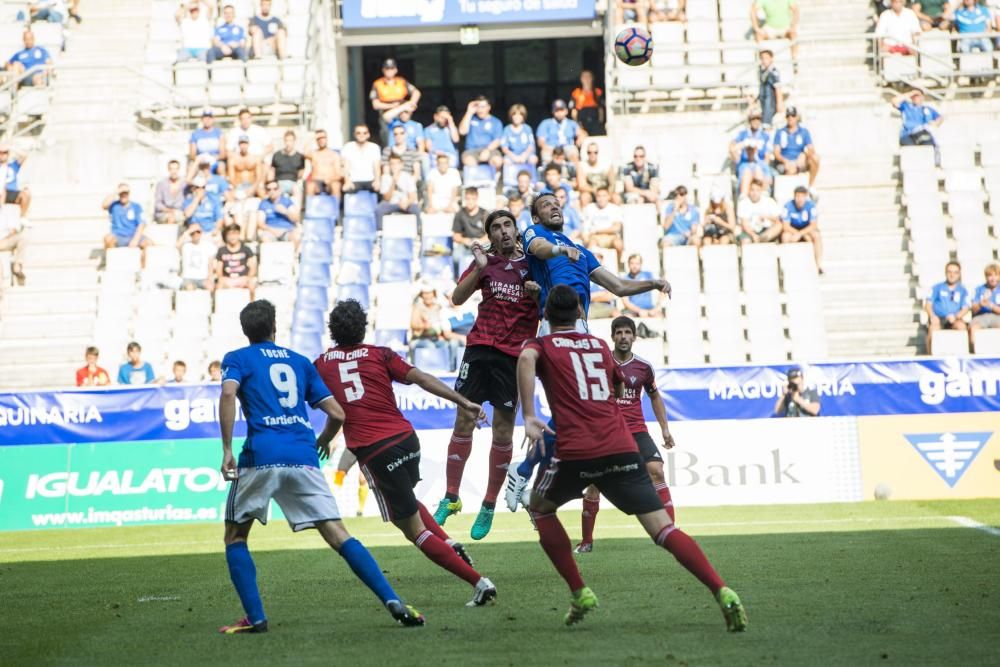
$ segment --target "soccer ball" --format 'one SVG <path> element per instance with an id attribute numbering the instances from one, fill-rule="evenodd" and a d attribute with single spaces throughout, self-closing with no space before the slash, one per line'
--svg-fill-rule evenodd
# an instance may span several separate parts
<path id="1" fill-rule="evenodd" d="M 639 66 L 649 61 L 653 51 L 653 44 L 650 34 L 644 29 L 640 27 L 630 27 L 624 29 L 616 36 L 614 48 L 617 58 L 623 63 L 630 66 Z"/>

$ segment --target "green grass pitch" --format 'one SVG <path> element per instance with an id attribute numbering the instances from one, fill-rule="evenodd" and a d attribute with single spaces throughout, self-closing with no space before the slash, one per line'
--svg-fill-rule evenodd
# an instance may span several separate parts
<path id="1" fill-rule="evenodd" d="M 466 609 L 470 587 L 433 565 L 389 526 L 372 519 L 347 519 L 347 527 L 368 545 L 399 592 L 428 616 L 426 628 L 399 628 L 315 533 L 291 534 L 284 522 L 256 528 L 250 538 L 271 630 L 267 635 L 220 636 L 215 629 L 242 616 L 224 564 L 220 524 L 14 533 L 0 534 L 0 663 L 7 665 L 91 664 L 95 665 L 456 664 L 864 665 L 869 664 L 996 665 L 1000 635 L 999 535 L 959 525 L 952 517 L 959 515 L 990 526 L 1000 525 L 1000 501 L 899 502 L 769 507 L 679 508 L 679 525 L 695 536 L 727 582 L 741 594 L 751 621 L 747 634 L 726 634 L 721 614 L 707 591 L 666 553 L 651 544 L 634 520 L 606 507 L 598 514 L 595 552 L 578 558 L 585 579 L 600 597 L 601 607 L 580 625 L 568 628 L 561 624 L 569 594 L 538 545 L 524 513 L 498 515 L 494 534 L 483 543 L 469 544 L 478 569 L 497 583 L 500 598 L 494 607 Z M 474 513 L 451 518 L 445 528 L 465 543 Z M 568 510 L 560 515 L 572 538 L 579 534 L 579 514 Z"/>

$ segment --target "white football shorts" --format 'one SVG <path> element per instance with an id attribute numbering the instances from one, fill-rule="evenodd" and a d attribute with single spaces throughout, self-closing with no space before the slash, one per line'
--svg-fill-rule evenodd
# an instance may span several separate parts
<path id="1" fill-rule="evenodd" d="M 325 478 L 319 469 L 311 466 L 270 466 L 255 468 L 240 468 L 236 479 L 231 484 L 226 506 L 225 521 L 240 524 L 257 519 L 262 525 L 267 523 L 269 503 L 273 497 L 294 532 L 315 527 L 316 523 L 325 520 L 337 520 L 341 518 L 338 507 Z"/>

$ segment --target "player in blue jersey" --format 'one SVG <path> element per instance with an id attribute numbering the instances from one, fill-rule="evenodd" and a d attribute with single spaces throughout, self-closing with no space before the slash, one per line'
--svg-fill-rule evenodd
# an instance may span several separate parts
<path id="1" fill-rule="evenodd" d="M 604 268 L 590 251 L 569 239 L 563 232 L 564 218 L 557 199 L 553 194 L 545 193 L 537 197 L 532 204 L 532 217 L 534 224 L 526 230 L 523 241 L 532 275 L 541 288 L 540 298 L 541 316 L 549 292 L 555 285 L 564 284 L 572 287 L 580 299 L 580 315 L 575 328 L 579 333 L 587 333 L 586 321 L 590 303 L 592 281 L 618 296 L 631 296 L 653 290 L 660 290 L 670 295 L 670 283 L 664 279 L 627 280 Z M 505 499 L 510 510 L 515 512 L 535 467 L 542 459 L 535 448 L 518 467 L 509 467 L 505 494 Z M 549 458 L 554 449 L 555 435 L 548 435 L 547 450 Z M 538 336 L 549 334 L 548 322 L 543 320 Z"/>
<path id="2" fill-rule="evenodd" d="M 222 474 L 231 484 L 225 511 L 226 557 L 230 574 L 246 615 L 236 623 L 219 629 L 224 634 L 267 632 L 268 626 L 256 580 L 256 569 L 246 543 L 255 518 L 265 525 L 271 498 L 277 502 L 293 531 L 316 528 L 327 543 L 342 556 L 354 572 L 379 598 L 398 623 L 409 626 L 424 625 L 424 617 L 400 599 L 367 549 L 345 530 L 335 501 L 319 467 L 317 444 L 305 404 L 322 411 L 339 428 L 344 419 L 344 411 L 331 394 L 308 358 L 275 344 L 275 308 L 269 301 L 259 300 L 248 304 L 240 313 L 240 324 L 251 345 L 225 354 L 222 364 L 223 380 L 218 412 L 223 448 Z M 232 451 L 232 438 L 238 397 L 247 423 L 247 436 L 237 462 Z"/>

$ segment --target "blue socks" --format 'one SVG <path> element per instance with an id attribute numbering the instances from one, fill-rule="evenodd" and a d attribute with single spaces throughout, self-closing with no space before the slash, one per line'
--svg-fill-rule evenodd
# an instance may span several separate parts
<path id="1" fill-rule="evenodd" d="M 339 553 L 348 564 L 357 577 L 376 594 L 383 604 L 393 600 L 401 600 L 383 574 L 378 564 L 363 544 L 355 538 L 352 537 L 341 545 Z"/>
<path id="2" fill-rule="evenodd" d="M 543 436 L 543 440 L 545 444 L 546 453 L 543 457 L 535 450 L 523 461 L 518 465 L 517 472 L 523 477 L 530 479 L 536 466 L 540 464 L 547 466 L 553 456 L 555 447 L 556 436 L 546 432 Z M 554 421 L 550 420 L 549 427 L 555 430 L 555 426 Z"/>
<path id="3" fill-rule="evenodd" d="M 246 543 L 241 541 L 226 546 L 226 558 L 232 582 L 237 592 L 247 616 L 252 623 L 256 624 L 266 620 L 256 580 L 256 569 Z"/>

